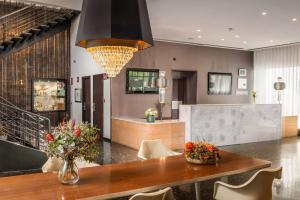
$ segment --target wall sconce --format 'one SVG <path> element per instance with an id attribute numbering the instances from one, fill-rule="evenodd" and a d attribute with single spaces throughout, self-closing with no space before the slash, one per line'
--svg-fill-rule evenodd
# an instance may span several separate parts
<path id="1" fill-rule="evenodd" d="M 279 105 L 281 102 L 281 92 L 285 89 L 286 85 L 282 78 L 283 77 L 278 77 L 277 80 L 278 81 L 274 83 L 274 88 L 277 92 L 277 98 Z"/>
<path id="2" fill-rule="evenodd" d="M 167 85 L 166 72 L 164 71 L 160 71 L 159 73 L 159 77 L 156 81 L 156 85 L 159 89 L 159 96 L 160 112 L 160 118 L 162 121 L 163 117 L 163 106 L 165 105 L 166 101 L 166 91 Z"/>

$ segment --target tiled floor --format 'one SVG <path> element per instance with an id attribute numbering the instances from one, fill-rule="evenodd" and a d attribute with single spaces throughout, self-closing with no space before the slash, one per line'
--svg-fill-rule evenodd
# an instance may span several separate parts
<path id="1" fill-rule="evenodd" d="M 273 192 L 275 200 L 300 200 L 300 138 L 289 138 L 279 141 L 263 142 L 257 143 L 245 144 L 222 147 L 224 150 L 268 160 L 272 162 L 272 167 L 283 166 L 283 177 L 280 189 Z M 114 143 L 103 142 L 101 145 L 101 155 L 98 160 L 99 164 L 117 163 L 137 160 L 137 151 Z M 192 185 L 188 185 L 180 188 L 175 188 L 176 199 L 184 199 L 191 200 L 195 199 L 194 194 L 194 189 Z M 202 191 L 201 190 L 202 199 L 212 199 L 213 186 L 214 180 L 201 183 Z M 231 177 L 229 179 L 229 183 L 234 184 L 238 184 L 242 183 L 249 178 L 252 174 L 243 174 L 243 175 Z"/>

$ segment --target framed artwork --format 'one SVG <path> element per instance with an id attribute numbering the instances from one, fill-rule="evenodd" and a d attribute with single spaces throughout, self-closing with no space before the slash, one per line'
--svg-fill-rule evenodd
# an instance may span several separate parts
<path id="1" fill-rule="evenodd" d="M 238 78 L 238 89 L 243 89 L 243 90 L 247 89 L 247 78 Z"/>
<path id="2" fill-rule="evenodd" d="M 62 79 L 48 79 L 42 78 L 44 79 L 36 79 L 32 80 L 32 111 L 35 112 L 43 112 L 66 111 L 67 93 L 67 81 Z"/>
<path id="3" fill-rule="evenodd" d="M 240 68 L 238 72 L 238 75 L 242 77 L 246 77 L 247 75 L 247 69 L 243 68 Z"/>
<path id="4" fill-rule="evenodd" d="M 232 91 L 232 73 L 219 73 L 209 72 L 208 75 L 208 95 L 231 95 Z"/>
<path id="5" fill-rule="evenodd" d="M 78 103 L 82 102 L 82 92 L 81 88 L 75 88 L 74 95 L 75 102 L 80 102 Z"/>

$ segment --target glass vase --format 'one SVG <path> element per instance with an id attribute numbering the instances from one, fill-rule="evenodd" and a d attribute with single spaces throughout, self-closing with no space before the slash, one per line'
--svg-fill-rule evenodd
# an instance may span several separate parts
<path id="1" fill-rule="evenodd" d="M 64 160 L 64 162 L 59 171 L 58 176 L 59 181 L 64 184 L 70 184 L 68 185 L 76 184 L 79 180 L 79 170 L 77 166 L 74 161 L 75 160 Z"/>

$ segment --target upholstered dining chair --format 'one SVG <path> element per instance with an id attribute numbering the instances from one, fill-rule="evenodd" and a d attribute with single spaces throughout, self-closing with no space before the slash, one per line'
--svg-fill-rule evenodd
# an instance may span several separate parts
<path id="1" fill-rule="evenodd" d="M 140 193 L 135 195 L 130 198 L 130 200 L 175 200 L 171 187 L 170 189 L 169 187 L 162 190 L 156 192 L 150 193 Z"/>
<path id="2" fill-rule="evenodd" d="M 282 167 L 274 169 L 265 169 L 261 170 L 256 173 L 245 183 L 241 185 L 237 186 L 232 185 L 218 181 L 214 184 L 214 199 L 219 200 L 229 200 L 233 199 L 244 200 L 272 200 L 272 185 L 274 179 L 281 179 L 282 171 Z"/>
<path id="3" fill-rule="evenodd" d="M 175 152 L 165 146 L 160 139 L 155 139 L 157 140 L 143 140 L 141 143 L 140 148 L 138 153 L 138 157 L 144 160 L 155 158 L 166 157 L 166 156 L 181 155 L 181 153 Z"/>
<path id="4" fill-rule="evenodd" d="M 55 172 L 59 171 L 60 168 L 63 163 L 63 160 L 59 158 L 53 157 L 54 158 L 49 158 L 44 165 L 43 164 L 42 171 L 43 173 L 50 172 Z M 101 165 L 94 163 L 90 163 L 81 159 L 77 159 L 76 158 L 75 163 L 79 169 L 83 168 L 99 166 Z"/>

